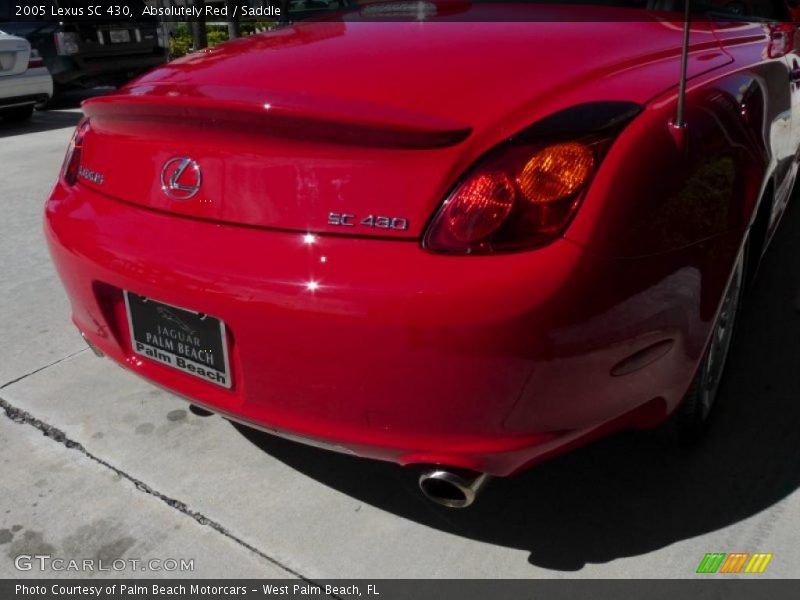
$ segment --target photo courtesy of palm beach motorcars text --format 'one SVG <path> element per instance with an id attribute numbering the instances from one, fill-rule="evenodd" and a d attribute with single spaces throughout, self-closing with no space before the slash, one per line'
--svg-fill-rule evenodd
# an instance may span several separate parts
<path id="1" fill-rule="evenodd" d="M 363 598 L 396 599 L 550 598 L 800 597 L 800 267 L 800 0 L 0 0 L 0 598 Z"/>
<path id="2" fill-rule="evenodd" d="M 350 584 L 344 585 L 297 583 L 278 585 L 270 583 L 262 583 L 256 587 L 244 585 L 225 585 L 192 583 L 180 584 L 166 584 L 162 582 L 145 585 L 138 583 L 93 584 L 88 585 L 61 583 L 35 584 L 14 584 L 14 594 L 18 597 L 51 598 L 106 598 L 118 596 L 127 598 L 204 597 L 214 598 L 240 597 L 249 595 L 288 597 L 336 597 L 340 598 L 379 597 L 378 584 Z"/>

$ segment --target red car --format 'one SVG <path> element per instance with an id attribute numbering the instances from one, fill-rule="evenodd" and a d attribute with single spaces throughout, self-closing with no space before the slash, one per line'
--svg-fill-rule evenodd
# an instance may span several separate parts
<path id="1" fill-rule="evenodd" d="M 654 427 L 672 416 L 686 437 L 702 433 L 720 384 L 740 300 L 789 199 L 797 171 L 800 130 L 800 39 L 780 4 L 751 3 L 762 14 L 733 16 L 696 12 L 689 29 L 685 93 L 680 83 L 683 30 L 681 8 L 664 1 L 651 11 L 641 2 L 586 1 L 588 5 L 424 3 L 423 21 L 402 19 L 410 4 L 366 5 L 335 20 L 298 24 L 215 47 L 160 67 L 113 94 L 89 100 L 46 208 L 45 229 L 54 261 L 71 301 L 74 322 L 95 352 L 215 413 L 279 435 L 351 454 L 423 468 L 419 484 L 426 495 L 446 506 L 468 506 L 489 476 L 509 476 L 554 455 L 623 427 Z"/>

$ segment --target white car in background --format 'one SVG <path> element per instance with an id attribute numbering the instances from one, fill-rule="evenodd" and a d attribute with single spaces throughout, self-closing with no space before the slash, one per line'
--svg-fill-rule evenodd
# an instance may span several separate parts
<path id="1" fill-rule="evenodd" d="M 53 82 L 43 60 L 25 39 L 0 32 L 0 120 L 7 122 L 17 122 L 26 120 L 31 117 L 36 103 L 47 101 L 53 94 Z"/>

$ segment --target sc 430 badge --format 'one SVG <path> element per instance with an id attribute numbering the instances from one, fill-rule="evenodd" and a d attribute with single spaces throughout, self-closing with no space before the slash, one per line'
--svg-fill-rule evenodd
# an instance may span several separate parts
<path id="1" fill-rule="evenodd" d="M 367 227 L 375 229 L 382 229 L 399 231 L 403 231 L 409 229 L 409 223 L 408 219 L 400 217 L 392 217 L 377 215 L 369 215 L 365 217 L 360 217 L 354 214 L 331 212 L 328 216 L 328 224 L 333 226 L 352 227 Z"/>

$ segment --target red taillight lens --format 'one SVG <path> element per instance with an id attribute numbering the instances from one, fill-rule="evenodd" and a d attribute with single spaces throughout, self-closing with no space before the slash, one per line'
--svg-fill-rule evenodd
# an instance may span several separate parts
<path id="1" fill-rule="evenodd" d="M 586 139 L 586 140 L 534 145 L 520 144 L 502 147 L 480 162 L 447 199 L 429 227 L 423 245 L 431 251 L 455 253 L 485 253 L 520 250 L 549 242 L 561 233 L 574 213 L 609 143 L 607 139 Z"/>
<path id="2" fill-rule="evenodd" d="M 512 181 L 507 175 L 502 173 L 482 173 L 466 182 L 448 202 L 446 218 L 448 231 L 457 240 L 461 242 L 472 243 L 488 236 L 501 226 L 512 210 L 516 192 Z"/>
<path id="3" fill-rule="evenodd" d="M 32 49 L 29 58 L 28 69 L 39 68 L 44 67 L 45 65 L 44 59 L 41 57 L 36 49 Z"/>
<path id="4" fill-rule="evenodd" d="M 89 120 L 85 119 L 79 123 L 74 133 L 69 145 L 62 170 L 63 179 L 70 185 L 74 185 L 77 181 L 81 163 L 81 157 L 85 136 L 90 128 Z"/>

